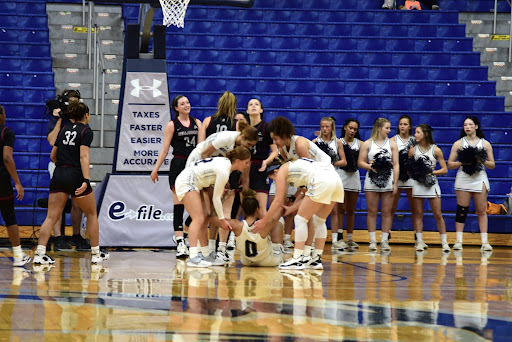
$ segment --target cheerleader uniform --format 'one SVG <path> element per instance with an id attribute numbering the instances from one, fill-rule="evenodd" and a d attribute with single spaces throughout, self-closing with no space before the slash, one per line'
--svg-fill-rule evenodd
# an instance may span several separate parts
<path id="1" fill-rule="evenodd" d="M 310 159 L 302 158 L 290 163 L 286 180 L 288 184 L 297 188 L 302 187 L 307 188 L 306 196 L 310 197 L 314 201 L 319 203 L 328 204 L 335 202 L 343 203 L 344 199 L 344 191 L 342 183 L 332 165 L 320 162 L 316 162 Z"/>
<path id="2" fill-rule="evenodd" d="M 315 144 L 308 140 L 309 144 L 309 151 L 310 159 L 319 162 L 331 164 L 331 158 L 324 152 Z M 283 148 L 285 155 L 288 160 L 295 160 L 300 158 L 296 150 L 295 144 L 297 139 L 300 136 L 294 135 L 291 139 L 290 148 L 288 149 L 285 145 Z"/>
<path id="3" fill-rule="evenodd" d="M 414 140 L 416 140 L 412 136 L 406 141 L 403 140 L 400 135 L 396 135 L 396 142 L 398 149 L 399 154 L 402 153 L 408 153 L 410 147 L 414 145 Z M 398 189 L 408 189 L 413 188 L 414 182 L 413 178 L 412 180 L 410 177 L 407 181 L 398 180 Z M 404 166 L 400 165 L 400 169 Z"/>
<path id="4" fill-rule="evenodd" d="M 426 187 L 426 186 L 418 182 L 413 180 L 413 191 L 412 193 L 413 197 L 424 198 L 432 198 L 441 197 L 441 190 L 437 178 L 434 174 L 433 176 L 436 180 L 435 184 L 430 187 Z M 414 158 L 417 159 L 422 156 L 428 157 L 428 165 L 431 169 L 433 171 L 438 160 L 435 157 L 435 151 L 436 145 L 432 144 L 426 151 L 422 151 L 419 145 L 414 146 Z"/>
<path id="5" fill-rule="evenodd" d="M 481 170 L 470 176 L 463 171 L 463 165 L 458 170 L 456 175 L 455 184 L 455 190 L 480 193 L 482 190 L 482 183 L 484 183 L 487 191 L 490 191 L 490 186 L 487 175 L 485 169 Z M 473 145 L 468 141 L 466 137 L 461 138 L 461 149 L 471 146 L 478 149 L 484 149 L 484 145 L 485 139 L 481 138 Z"/>
<path id="6" fill-rule="evenodd" d="M 373 161 L 376 154 L 385 150 L 385 154 L 389 157 L 390 163 L 392 159 L 391 140 L 387 137 L 381 147 L 374 141 L 370 139 L 370 144 L 368 154 L 368 160 Z M 393 170 L 391 170 L 391 174 L 385 187 L 381 188 L 374 184 L 371 180 L 369 176 L 369 170 L 368 170 L 365 177 L 364 187 L 364 191 L 382 192 L 386 192 L 393 191 Z"/>
<path id="7" fill-rule="evenodd" d="M 196 146 L 198 137 L 198 128 L 196 119 L 190 116 L 190 123 L 188 127 L 183 125 L 178 118 L 173 119 L 174 125 L 174 131 L 171 143 L 173 150 L 173 158 L 170 165 L 169 172 L 169 183 L 171 188 L 174 188 L 176 178 L 186 166 L 187 159 Z"/>
<path id="8" fill-rule="evenodd" d="M 342 181 L 343 186 L 346 191 L 357 192 L 361 192 L 361 185 L 360 174 L 359 169 L 354 172 L 348 172 L 343 168 L 339 168 L 336 170 Z M 360 148 L 360 139 L 355 138 L 350 146 L 342 137 L 341 139 L 342 145 L 348 145 L 350 149 L 359 152 Z"/>
<path id="9" fill-rule="evenodd" d="M 282 249 L 277 246 L 274 247 L 269 234 L 266 238 L 262 238 L 259 234 L 252 233 L 252 224 L 250 227 L 247 222 L 243 220 L 243 226 L 241 234 L 235 238 L 236 240 L 236 246 L 240 252 L 240 260 L 244 266 L 263 266 L 272 267 L 277 266 L 282 262 L 283 254 Z"/>
<path id="10" fill-rule="evenodd" d="M 210 156 L 213 157 L 220 156 L 225 157 L 226 153 L 233 150 L 235 147 L 235 143 L 236 139 L 241 133 L 237 131 L 222 131 L 211 135 L 202 142 L 198 144 L 194 150 L 189 155 L 187 160 L 186 167 L 188 167 L 195 162 L 203 159 L 201 155 L 204 150 L 212 144 L 217 150 Z"/>

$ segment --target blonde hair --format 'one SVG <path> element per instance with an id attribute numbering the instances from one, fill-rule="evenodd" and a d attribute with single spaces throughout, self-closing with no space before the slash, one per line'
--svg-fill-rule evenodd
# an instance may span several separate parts
<path id="1" fill-rule="evenodd" d="M 250 159 L 252 154 L 250 150 L 245 147 L 241 146 L 239 146 L 234 149 L 233 150 L 226 153 L 226 158 L 227 158 L 232 162 L 236 160 L 245 160 Z"/>
<path id="2" fill-rule="evenodd" d="M 390 123 L 390 121 L 388 119 L 384 118 L 377 118 L 374 123 L 373 128 L 371 135 L 370 140 L 377 140 L 378 136 L 378 129 L 379 129 L 384 126 L 385 123 Z"/>
<path id="3" fill-rule="evenodd" d="M 219 98 L 218 102 L 217 111 L 213 116 L 214 118 L 221 117 L 227 117 L 232 121 L 234 120 L 234 116 L 237 110 L 237 100 L 234 94 L 226 90 L 223 95 Z"/>
<path id="4" fill-rule="evenodd" d="M 323 117 L 320 122 L 320 126 L 323 120 L 330 123 L 331 127 L 331 139 L 335 139 L 336 138 L 336 134 L 335 121 L 332 117 Z M 321 134 L 320 135 L 321 137 Z"/>

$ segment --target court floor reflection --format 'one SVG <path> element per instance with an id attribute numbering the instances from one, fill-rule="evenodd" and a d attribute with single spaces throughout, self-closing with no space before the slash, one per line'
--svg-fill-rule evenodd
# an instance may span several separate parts
<path id="1" fill-rule="evenodd" d="M 416 253 L 411 246 L 393 246 L 392 254 L 369 253 L 363 245 L 359 251 L 324 255 L 324 270 L 281 271 L 276 268 L 242 267 L 238 261 L 231 267 L 214 267 L 207 269 L 187 269 L 184 261 L 175 259 L 175 251 L 136 250 L 120 252 L 112 250 L 110 260 L 102 266 L 91 266 L 88 253 L 60 252 L 55 255 L 57 262 L 54 266 L 11 268 L 9 251 L 0 251 L 0 340 L 155 341 L 163 340 L 172 341 L 266 340 L 277 341 L 341 340 L 376 341 L 509 341 L 512 334 L 512 285 L 511 250 L 497 247 L 492 253 L 481 253 L 478 248 L 467 247 L 459 253 L 444 254 L 435 246 L 423 253 Z"/>

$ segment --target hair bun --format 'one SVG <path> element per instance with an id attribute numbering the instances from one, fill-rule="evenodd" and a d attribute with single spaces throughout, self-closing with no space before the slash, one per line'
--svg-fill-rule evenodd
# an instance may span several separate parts
<path id="1" fill-rule="evenodd" d="M 253 189 L 244 189 L 242 192 L 244 199 L 255 199 L 257 194 Z"/>

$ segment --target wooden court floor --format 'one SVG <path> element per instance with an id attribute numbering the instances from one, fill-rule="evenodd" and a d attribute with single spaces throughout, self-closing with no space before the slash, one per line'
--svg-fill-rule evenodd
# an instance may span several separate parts
<path id="1" fill-rule="evenodd" d="M 417 254 L 411 245 L 393 244 L 391 254 L 368 253 L 368 246 L 363 243 L 357 252 L 333 254 L 328 244 L 323 258 L 324 270 L 280 271 L 276 268 L 256 268 L 242 267 L 238 259 L 228 267 L 213 267 L 209 269 L 187 269 L 184 262 L 175 258 L 175 251 L 141 249 L 110 252 L 110 259 L 101 266 L 91 266 L 89 252 L 51 252 L 57 261 L 54 267 L 40 267 L 12 268 L 9 249 L 0 249 L 0 341 L 342 341 L 512 341 L 512 248 L 496 247 L 493 252 L 484 254 L 475 246 L 466 246 L 462 252 L 443 255 L 439 246 L 433 245 L 425 252 Z"/>

